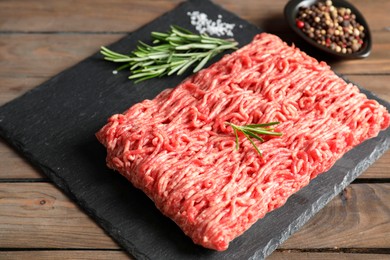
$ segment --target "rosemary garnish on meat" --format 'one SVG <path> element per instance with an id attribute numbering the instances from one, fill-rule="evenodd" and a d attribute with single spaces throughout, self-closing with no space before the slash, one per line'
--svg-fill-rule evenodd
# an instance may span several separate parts
<path id="1" fill-rule="evenodd" d="M 282 136 L 282 132 L 275 132 L 275 128 L 271 127 L 277 124 L 279 124 L 279 122 L 272 122 L 260 124 L 251 124 L 239 126 L 229 122 L 226 122 L 226 124 L 232 127 L 235 135 L 236 149 L 237 151 L 239 148 L 239 141 L 238 132 L 240 132 L 248 139 L 260 156 L 262 156 L 262 152 L 256 145 L 252 139 L 253 138 L 260 141 L 260 142 L 264 142 L 264 140 L 260 135 Z"/>
<path id="2" fill-rule="evenodd" d="M 128 55 L 121 54 L 113 51 L 105 47 L 101 47 L 101 52 L 106 60 L 118 63 L 125 63 L 113 72 L 115 73 L 129 67 L 131 74 L 128 79 L 135 79 L 137 82 L 157 77 L 174 74 L 181 75 L 191 66 L 196 66 L 193 70 L 194 73 L 203 68 L 210 59 L 223 51 L 230 49 L 236 49 L 238 43 L 232 39 L 223 39 L 211 37 L 205 34 L 197 35 L 186 29 L 176 26 L 171 26 L 170 31 L 166 33 L 158 32 L 152 32 L 151 36 L 153 40 L 153 46 L 140 41 L 138 47 Z"/>

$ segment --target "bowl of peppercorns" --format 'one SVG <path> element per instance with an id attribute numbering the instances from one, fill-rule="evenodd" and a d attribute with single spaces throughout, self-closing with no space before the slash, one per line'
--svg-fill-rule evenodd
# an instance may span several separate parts
<path id="1" fill-rule="evenodd" d="M 340 58 L 350 59 L 363 58 L 369 56 L 372 46 L 371 36 L 368 25 L 363 16 L 353 5 L 346 1 L 342 0 L 290 0 L 285 7 L 284 11 L 285 17 L 289 25 L 300 37 L 313 46 L 327 53 Z"/>

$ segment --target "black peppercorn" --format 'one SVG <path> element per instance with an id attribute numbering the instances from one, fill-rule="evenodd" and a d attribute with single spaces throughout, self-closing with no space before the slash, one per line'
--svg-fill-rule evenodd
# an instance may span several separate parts
<path id="1" fill-rule="evenodd" d="M 331 0 L 324 1 L 320 1 L 313 5 L 308 7 L 300 7 L 298 13 L 296 20 L 296 25 L 307 35 L 316 42 L 337 52 L 346 53 L 351 53 L 359 51 L 363 45 L 364 33 L 364 27 L 356 21 L 356 15 L 352 13 L 349 8 L 341 7 L 335 7 Z"/>

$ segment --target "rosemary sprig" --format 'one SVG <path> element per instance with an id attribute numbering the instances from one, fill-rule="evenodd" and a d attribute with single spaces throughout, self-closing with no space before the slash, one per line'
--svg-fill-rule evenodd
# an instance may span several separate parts
<path id="1" fill-rule="evenodd" d="M 101 46 L 101 52 L 106 60 L 118 63 L 125 63 L 114 71 L 114 73 L 129 67 L 131 74 L 128 79 L 134 79 L 138 82 L 152 78 L 175 74 L 180 75 L 184 73 L 190 66 L 196 66 L 193 70 L 194 73 L 202 69 L 211 58 L 224 51 L 230 49 L 236 49 L 238 43 L 232 39 L 223 39 L 211 37 L 205 34 L 198 35 L 178 26 L 171 26 L 171 30 L 166 33 L 158 32 L 152 32 L 151 36 L 153 40 L 153 46 L 140 41 L 138 47 L 128 55 L 121 54 L 113 51 L 105 47 Z"/>
<path id="2" fill-rule="evenodd" d="M 259 124 L 252 124 L 240 126 L 234 124 L 229 122 L 226 122 L 226 124 L 232 127 L 235 135 L 236 149 L 237 151 L 239 148 L 239 141 L 238 132 L 241 132 L 249 141 L 253 146 L 260 156 L 262 156 L 262 152 L 256 145 L 252 139 L 254 138 L 255 139 L 261 142 L 264 142 L 264 140 L 260 135 L 282 136 L 282 132 L 274 132 L 275 128 L 271 127 L 277 124 L 279 124 L 279 122 L 274 122 Z"/>

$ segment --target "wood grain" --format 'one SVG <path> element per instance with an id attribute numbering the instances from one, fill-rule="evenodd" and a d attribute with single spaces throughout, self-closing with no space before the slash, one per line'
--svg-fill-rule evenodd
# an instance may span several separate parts
<path id="1" fill-rule="evenodd" d="M 323 209 L 313 218 L 299 231 L 288 239 L 281 247 L 282 249 L 311 248 L 369 248 L 373 247 L 382 248 L 390 248 L 390 235 L 382 235 L 385 234 L 390 234 L 390 199 L 390 183 L 380 184 L 375 184 L 353 184 L 349 186 L 327 206 Z"/>
<path id="2" fill-rule="evenodd" d="M 2 31 L 21 32 L 51 32 L 60 30 L 67 32 L 130 32 L 177 6 L 182 0 L 163 0 L 153 1 L 153 5 L 146 1 L 140 0 L 126 1 L 116 0 L 108 2 L 104 0 L 94 0 L 74 1 L 70 4 L 66 2 L 46 0 L 37 1 L 21 0 L 17 1 L 9 0 L 2 0 L 0 4 L 0 23 Z M 215 0 L 213 2 L 219 5 L 258 26 L 272 32 L 285 31 L 287 26 L 283 17 L 283 9 L 288 0 L 268 1 L 246 0 L 247 1 Z M 368 6 L 365 0 L 350 0 L 354 5 L 363 13 L 372 31 L 383 30 L 390 25 L 388 13 L 390 9 L 390 2 L 385 0 L 371 1 Z M 131 23 L 128 22 L 131 16 Z"/>
<path id="3" fill-rule="evenodd" d="M 119 247 L 100 227 L 85 214 L 70 200 L 52 184 L 46 183 L 14 183 L 11 185 L 7 183 L 0 183 L 0 248 L 101 248 L 118 249 Z"/>
<path id="4" fill-rule="evenodd" d="M 93 54 L 99 51 L 100 46 L 109 44 L 119 39 L 125 35 L 118 34 L 99 35 L 61 34 L 57 34 L 53 35 L 49 34 L 0 34 L 0 65 L 2 68 L 0 71 L 0 78 L 10 78 L 11 74 L 13 78 L 18 78 L 24 80 L 27 78 L 45 77 L 46 78 L 51 77 L 68 68 L 74 65 Z"/>
<path id="5" fill-rule="evenodd" d="M 389 168 L 390 162 L 390 151 L 388 151 L 380 158 L 361 175 L 360 175 L 358 179 L 378 179 L 379 182 L 380 180 L 381 179 L 389 179 L 390 177 L 390 172 Z"/>
<path id="6" fill-rule="evenodd" d="M 28 179 L 40 179 L 47 178 L 45 175 L 31 165 L 28 161 L 24 159 L 22 155 L 18 153 L 11 147 L 0 137 L 0 157 L 2 161 L 0 165 L 0 180 L 13 179 L 13 180 Z"/>
<path id="7" fill-rule="evenodd" d="M 119 249 L 118 245 L 108 236 L 68 198 L 50 183 L 14 183 L 10 185 L 6 183 L 0 183 L 0 248 L 92 248 Z M 339 196 L 334 199 L 298 232 L 279 247 L 283 249 L 338 248 L 390 248 L 390 236 L 384 238 L 382 234 L 390 234 L 390 205 L 385 201 L 390 201 L 390 183 L 384 184 L 352 184 Z"/>
<path id="8" fill-rule="evenodd" d="M 17 260 L 21 259 L 38 260 L 76 260 L 74 259 L 83 260 L 105 260 L 109 259 L 122 260 L 128 260 L 132 258 L 122 251 L 116 251 L 96 250 L 92 251 L 84 250 L 61 250 L 57 251 L 39 250 L 37 251 L 6 251 L 0 252 L 0 259 L 5 260 Z M 276 251 L 267 258 L 267 260 L 323 260 L 327 259 L 340 260 L 376 260 L 381 259 L 383 260 L 390 259 L 390 256 L 381 254 L 374 254 L 366 253 L 362 254 L 358 253 L 339 253 L 335 252 L 327 253 L 305 252 L 280 252 Z"/>
<path id="9" fill-rule="evenodd" d="M 328 259 L 337 260 L 376 260 L 380 259 L 383 260 L 390 259 L 390 255 L 379 254 L 363 253 L 345 253 L 341 252 L 341 253 L 336 252 L 332 253 L 316 252 L 280 252 L 276 251 L 267 258 L 267 260 L 330 260 Z"/>
<path id="10" fill-rule="evenodd" d="M 347 78 L 356 84 L 372 92 L 380 98 L 385 100 L 390 103 L 390 89 L 389 85 L 390 79 L 390 72 L 389 74 L 381 75 L 372 75 L 368 74 L 364 75 L 358 74 L 352 74 L 346 75 Z"/>
<path id="11" fill-rule="evenodd" d="M 115 0 L 112 1 L 96 0 L 72 1 L 71 3 L 64 1 L 53 1 L 49 0 L 33 1 L 24 0 L 15 2 L 10 0 L 0 2 L 0 23 L 3 31 L 14 31 L 31 32 L 33 31 L 46 32 L 58 31 L 60 27 L 60 31 L 95 32 L 130 32 L 138 28 L 142 25 L 156 18 L 166 12 L 174 8 L 178 3 L 183 1 L 178 0 L 174 1 L 153 1 L 153 5 L 146 1 L 140 0 L 127 1 Z M 129 17 L 133 21 L 129 24 Z"/>
<path id="12" fill-rule="evenodd" d="M 0 259 L 5 260 L 17 260 L 21 259 L 38 260 L 67 260 L 65 259 L 74 260 L 105 260 L 109 259 L 122 260 L 129 260 L 134 259 L 123 251 L 92 250 L 60 250 L 56 251 L 48 250 L 39 250 L 37 251 L 6 251 L 0 252 Z"/>

